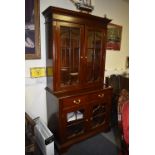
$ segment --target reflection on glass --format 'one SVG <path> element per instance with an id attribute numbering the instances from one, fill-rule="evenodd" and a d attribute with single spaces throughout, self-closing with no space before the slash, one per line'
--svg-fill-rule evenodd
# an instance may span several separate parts
<path id="1" fill-rule="evenodd" d="M 97 104 L 99 105 L 94 105 L 92 111 L 92 122 L 91 122 L 92 124 L 92 128 L 96 127 L 105 123 L 105 111 L 106 113 L 105 105 L 103 104 Z"/>
<path id="2" fill-rule="evenodd" d="M 68 27 L 62 26 L 60 27 L 60 31 L 61 51 L 61 86 L 73 85 L 78 83 L 79 81 L 79 66 L 80 48 L 80 29 L 78 28 Z"/>
<path id="3" fill-rule="evenodd" d="M 73 121 L 81 119 L 83 119 L 83 111 L 82 110 L 80 111 L 71 112 L 67 113 L 67 122 Z"/>
<path id="4" fill-rule="evenodd" d="M 93 76 L 93 65 L 94 57 L 94 53 L 93 49 L 88 49 L 87 56 L 87 81 L 91 81 Z"/>
<path id="5" fill-rule="evenodd" d="M 102 33 L 100 32 L 95 32 L 95 48 L 97 49 L 101 49 L 102 47 Z"/>
<path id="6" fill-rule="evenodd" d="M 88 30 L 87 37 L 88 38 L 87 43 L 87 81 L 90 82 L 97 81 L 99 78 L 100 74 L 99 74 L 100 72 L 100 68 L 101 64 L 100 64 L 102 48 L 102 32 L 100 31 L 96 31 Z"/>
<path id="7" fill-rule="evenodd" d="M 88 34 L 87 39 L 88 37 L 87 44 L 88 49 L 89 48 L 93 48 L 95 46 L 93 45 L 94 39 L 94 31 L 89 31 Z"/>
<path id="8" fill-rule="evenodd" d="M 92 125 L 93 129 L 94 127 L 98 127 L 100 125 L 104 124 L 105 120 L 105 116 L 104 115 L 101 117 L 94 117 L 92 121 Z"/>
<path id="9" fill-rule="evenodd" d="M 85 127 L 84 122 L 80 122 L 76 124 L 74 124 L 71 126 L 67 126 L 66 136 L 68 139 L 79 135 L 84 133 L 84 131 Z"/>
<path id="10" fill-rule="evenodd" d="M 71 112 L 70 112 L 66 114 L 67 120 L 66 132 L 67 138 L 71 138 L 80 134 L 84 133 L 85 124 L 84 123 L 84 109 L 79 109 L 79 110 Z"/>
<path id="11" fill-rule="evenodd" d="M 105 112 L 105 106 L 103 105 L 97 105 L 93 107 L 93 116 L 95 116 L 101 114 Z"/>

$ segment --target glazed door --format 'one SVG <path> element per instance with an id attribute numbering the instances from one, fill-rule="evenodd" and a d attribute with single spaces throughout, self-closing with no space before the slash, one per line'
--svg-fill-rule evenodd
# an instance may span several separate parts
<path id="1" fill-rule="evenodd" d="M 85 127 L 87 127 L 86 123 L 88 122 L 87 116 L 86 112 L 87 113 L 85 106 L 78 107 L 76 106 L 74 107 L 72 107 L 67 109 L 63 111 L 63 140 L 65 141 L 84 134 L 85 133 L 87 128 Z"/>
<path id="2" fill-rule="evenodd" d="M 81 64 L 80 59 L 82 52 L 82 45 L 83 37 L 82 39 L 83 30 L 83 26 L 76 24 L 67 23 L 63 22 L 59 22 L 57 23 L 58 31 L 58 45 L 57 47 L 58 53 L 57 57 L 58 61 L 58 79 L 57 88 L 62 90 L 63 89 L 69 89 L 73 87 L 74 86 L 78 86 L 80 83 L 81 75 L 80 77 L 81 68 Z"/>
<path id="3" fill-rule="evenodd" d="M 86 30 L 86 40 L 85 57 L 85 63 L 86 61 L 85 70 L 85 82 L 91 84 L 91 83 L 95 83 L 101 81 L 103 79 L 103 75 L 104 63 L 103 64 L 105 54 L 104 43 L 103 34 L 104 36 L 104 31 L 102 29 L 98 29 L 88 28 Z"/>
<path id="4" fill-rule="evenodd" d="M 94 103 L 93 103 L 91 107 L 91 111 L 90 122 L 90 128 L 93 129 L 97 127 L 99 127 L 105 125 L 106 121 L 107 123 L 106 119 L 107 103 L 104 101 L 98 101 Z"/>

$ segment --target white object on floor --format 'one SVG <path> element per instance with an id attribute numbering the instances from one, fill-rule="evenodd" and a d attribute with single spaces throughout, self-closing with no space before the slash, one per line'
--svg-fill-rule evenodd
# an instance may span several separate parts
<path id="1" fill-rule="evenodd" d="M 48 129 L 47 125 L 38 118 L 35 120 L 36 124 L 34 128 L 34 130 L 36 141 L 38 145 L 40 148 L 40 149 L 44 155 L 54 155 L 54 139 L 53 135 L 49 129 Z"/>

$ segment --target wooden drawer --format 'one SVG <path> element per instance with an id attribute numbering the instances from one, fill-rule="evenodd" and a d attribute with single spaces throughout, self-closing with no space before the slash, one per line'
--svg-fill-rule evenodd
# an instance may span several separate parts
<path id="1" fill-rule="evenodd" d="M 85 104 L 86 98 L 85 94 L 84 96 L 83 96 L 69 97 L 62 100 L 63 108 L 63 109 L 72 107 L 76 106 L 80 106 Z"/>
<path id="2" fill-rule="evenodd" d="M 95 93 L 89 95 L 88 97 L 88 101 L 93 101 L 96 100 L 94 101 L 98 100 L 102 100 L 106 99 L 108 94 L 107 91 L 104 90 L 104 91 L 95 92 Z"/>
<path id="3" fill-rule="evenodd" d="M 62 108 L 64 109 L 72 107 L 80 106 L 88 104 L 98 100 L 107 100 L 108 96 L 111 94 L 111 90 L 100 90 L 102 91 L 97 91 L 92 93 L 92 92 L 90 93 L 77 96 L 67 97 L 62 99 Z"/>

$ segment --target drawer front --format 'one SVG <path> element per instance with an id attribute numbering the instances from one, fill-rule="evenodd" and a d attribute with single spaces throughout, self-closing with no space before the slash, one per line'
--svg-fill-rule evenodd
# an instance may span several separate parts
<path id="1" fill-rule="evenodd" d="M 107 98 L 108 92 L 104 90 L 102 91 L 96 92 L 92 94 L 89 95 L 88 100 L 89 101 L 93 101 L 96 100 L 94 101 L 99 100 L 105 100 Z"/>
<path id="2" fill-rule="evenodd" d="M 83 95 L 76 96 L 72 97 L 67 97 L 62 99 L 62 106 L 63 110 L 67 108 L 74 107 L 83 106 L 87 104 L 89 104 L 89 102 L 93 102 L 99 100 L 99 101 L 102 100 L 107 100 L 111 94 L 111 91 L 107 90 L 102 90 L 100 91 L 99 91 Z"/>
<path id="3" fill-rule="evenodd" d="M 86 100 L 86 96 L 77 96 L 75 97 L 69 97 L 62 100 L 63 108 L 64 109 L 72 107 L 84 105 Z"/>

